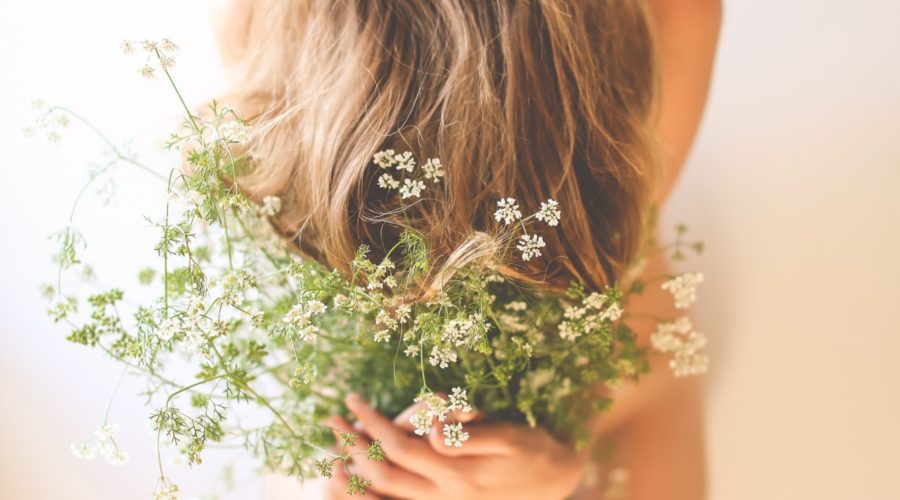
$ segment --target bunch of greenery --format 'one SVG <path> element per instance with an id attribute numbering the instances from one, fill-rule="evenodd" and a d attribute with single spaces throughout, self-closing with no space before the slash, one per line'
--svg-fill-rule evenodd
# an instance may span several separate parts
<path id="1" fill-rule="evenodd" d="M 323 423 L 332 414 L 346 414 L 342 396 L 355 391 L 384 413 L 394 415 L 416 402 L 421 407 L 410 419 L 418 435 L 425 434 L 434 425 L 442 425 L 446 446 L 464 446 L 469 434 L 450 415 L 477 409 L 484 418 L 540 426 L 579 446 L 587 442 L 586 421 L 611 403 L 596 394 L 596 387 L 635 378 L 648 370 L 646 352 L 624 321 L 628 297 L 644 289 L 638 281 L 626 289 L 587 290 L 575 282 L 563 296 L 501 275 L 496 269 L 515 251 L 523 259 L 539 258 L 544 242 L 538 231 L 555 230 L 562 208 L 548 199 L 538 212 L 524 217 L 515 199 L 499 199 L 495 218 L 505 226 L 504 234 L 491 236 L 498 250 L 489 258 L 454 269 L 425 290 L 422 278 L 436 275 L 428 241 L 419 233 L 407 229 L 383 258 L 373 261 L 367 248 L 362 245 L 344 273 L 300 256 L 273 231 L 268 219 L 281 211 L 281 200 L 271 196 L 255 204 L 231 181 L 253 166 L 235 151 L 248 142 L 252 131 L 235 110 L 213 104 L 204 119 L 188 110 L 170 75 L 175 45 L 166 40 L 124 44 L 123 50 L 146 55 L 145 76 L 162 73 L 171 84 L 186 114 L 183 131 L 172 135 L 167 147 L 186 150 L 188 168 L 174 168 L 161 180 L 169 198 L 161 217 L 147 219 L 158 231 L 159 266 L 139 271 L 140 282 L 160 292 L 157 300 L 141 305 L 128 302 L 119 288 L 105 289 L 81 299 L 62 290 L 61 279 L 46 289 L 51 319 L 71 325 L 70 341 L 101 350 L 146 380 L 155 406 L 151 415 L 159 445 L 174 443 L 191 464 L 198 463 L 209 443 L 237 440 L 272 469 L 297 476 L 330 475 L 335 462 L 347 464 L 351 456 L 333 451 L 334 435 Z M 387 150 L 374 156 L 374 167 L 383 170 L 377 184 L 404 200 L 417 198 L 443 177 L 443 167 L 436 157 L 419 164 L 413 153 Z M 682 320 L 661 323 L 652 343 L 660 350 L 673 353 L 675 374 L 687 375 L 704 371 L 703 338 Z M 41 106 L 39 129 L 58 138 L 57 129 L 73 119 L 89 125 L 113 149 L 107 170 L 125 162 L 159 176 L 106 139 L 96 128 L 66 108 Z M 127 457 L 115 442 L 115 426 L 105 420 L 94 439 L 72 446 L 75 454 L 89 459 L 98 451 L 115 463 Z M 59 273 L 83 265 L 78 259 L 83 239 L 72 224 L 59 233 Z M 688 273 L 666 281 L 680 307 L 688 307 L 700 275 Z M 159 461 L 158 498 L 174 498 L 178 490 Z M 264 417 L 250 427 L 231 415 L 243 405 L 256 406 Z M 368 481 L 350 474 L 349 492 L 364 492 Z M 365 452 L 370 460 L 384 459 L 377 440 Z M 691 247 L 679 237 L 675 251 Z M 351 443 L 356 436 L 344 433 L 340 439 Z M 102 167 L 91 178 L 91 183 L 106 171 Z"/>

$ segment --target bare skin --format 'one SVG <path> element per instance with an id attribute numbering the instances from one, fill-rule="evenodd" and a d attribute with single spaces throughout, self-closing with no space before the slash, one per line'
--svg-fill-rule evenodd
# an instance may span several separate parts
<path id="1" fill-rule="evenodd" d="M 470 439 L 462 449 L 446 448 L 435 430 L 427 441 L 413 436 L 402 414 L 394 422 L 380 415 L 357 398 L 346 401 L 359 422 L 364 439 L 382 439 L 388 461 L 378 464 L 362 459 L 356 466 L 360 474 L 374 482 L 367 498 L 496 499 L 603 498 L 609 469 L 620 466 L 629 472 L 628 500 L 696 500 L 705 498 L 702 385 L 698 379 L 675 379 L 666 365 L 667 359 L 657 356 L 652 359 L 653 372 L 636 385 L 621 387 L 614 392 L 615 407 L 593 421 L 596 440 L 614 444 L 616 451 L 612 462 L 599 466 L 541 430 L 507 425 L 468 424 Z M 648 0 L 661 66 L 661 106 L 658 123 L 658 136 L 664 152 L 666 175 L 657 202 L 661 206 L 674 184 L 691 148 L 705 107 L 721 19 L 721 0 Z M 216 33 L 226 68 L 240 60 L 250 0 L 217 0 L 214 4 Z M 666 317 L 675 316 L 670 295 L 653 286 L 629 304 L 630 313 Z M 661 255 L 649 260 L 643 277 L 669 275 L 669 265 Z M 338 468 L 335 479 L 329 482 L 330 498 L 345 498 L 346 474 Z M 630 323 L 646 345 L 654 324 L 635 318 Z M 330 424 L 340 433 L 355 429 L 336 417 Z M 600 478 L 592 484 L 584 477 Z"/>

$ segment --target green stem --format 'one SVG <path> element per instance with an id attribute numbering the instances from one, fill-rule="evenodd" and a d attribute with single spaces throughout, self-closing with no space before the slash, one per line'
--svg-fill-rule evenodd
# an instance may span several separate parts
<path id="1" fill-rule="evenodd" d="M 164 233 L 163 260 L 164 306 L 163 317 L 168 320 L 169 302 L 169 290 L 168 281 L 169 277 L 168 268 L 168 256 L 169 252 L 168 245 L 169 218 L 170 212 L 170 207 L 169 196 L 171 195 L 172 183 L 172 176 L 175 171 L 175 169 L 170 170 L 170 171 L 167 183 L 167 192 L 165 218 L 164 227 L 163 229 Z"/>
<path id="2" fill-rule="evenodd" d="M 125 155 L 120 149 L 116 147 L 108 137 L 103 133 L 91 122 L 78 113 L 64 106 L 55 106 L 48 109 L 48 111 L 59 110 L 69 115 L 77 120 L 94 132 L 111 150 L 118 160 L 124 161 L 156 177 L 160 180 L 165 181 L 165 177 L 163 175 L 133 158 Z"/>
<path id="3" fill-rule="evenodd" d="M 269 403 L 269 401 L 240 380 L 230 377 L 229 380 L 234 384 L 255 398 L 260 403 L 267 407 L 285 427 L 291 435 L 298 439 L 305 445 L 317 450 L 328 454 L 333 457 L 338 457 L 332 451 L 303 439 L 297 434 L 289 423 L 282 414 Z"/>
<path id="4" fill-rule="evenodd" d="M 163 71 L 176 94 L 182 106 L 188 117 L 190 124 L 199 137 L 201 135 L 201 131 L 195 121 L 194 117 L 186 103 L 178 88 L 167 69 L 163 68 Z M 158 49 L 154 49 L 154 50 L 159 60 L 161 56 Z"/>

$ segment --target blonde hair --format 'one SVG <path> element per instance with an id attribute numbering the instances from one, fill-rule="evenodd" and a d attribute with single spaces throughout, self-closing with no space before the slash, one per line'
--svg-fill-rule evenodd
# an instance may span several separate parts
<path id="1" fill-rule="evenodd" d="M 515 263 L 504 270 L 559 288 L 575 278 L 596 289 L 613 282 L 638 249 L 656 167 L 651 122 L 656 100 L 656 60 L 645 10 L 641 2 L 624 0 L 258 0 L 252 3 L 244 52 L 231 90 L 223 100 L 241 110 L 256 132 L 248 151 L 254 168 L 237 182 L 254 200 L 273 194 L 283 199 L 283 210 L 271 222 L 303 252 L 335 268 L 345 269 L 361 243 L 382 254 L 396 242 L 402 229 L 412 228 L 426 237 L 432 257 L 441 265 L 459 266 L 490 253 L 485 233 L 496 234 L 500 228 L 492 216 L 499 197 L 516 197 L 525 213 L 536 211 L 544 199 L 557 199 L 564 214 L 559 228 L 543 232 L 546 259 Z M 395 197 L 377 188 L 373 153 L 389 148 L 414 152 L 419 158 L 440 157 L 447 173 L 443 183 L 421 200 L 400 210 Z"/>

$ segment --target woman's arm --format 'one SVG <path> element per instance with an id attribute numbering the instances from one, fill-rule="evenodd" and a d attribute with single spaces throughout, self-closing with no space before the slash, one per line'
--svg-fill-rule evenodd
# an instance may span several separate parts
<path id="1" fill-rule="evenodd" d="M 705 464 L 704 457 L 702 380 L 694 377 L 675 378 L 668 364 L 670 357 L 650 351 L 651 372 L 635 384 L 624 385 L 609 395 L 615 400 L 612 410 L 598 415 L 593 424 L 596 438 L 605 446 L 612 445 L 614 452 L 609 462 L 596 465 L 590 473 L 599 479 L 596 483 L 585 481 L 576 498 L 592 499 L 602 498 L 612 469 L 623 469 L 628 473 L 627 500 L 699 500 L 705 497 Z M 677 318 L 685 312 L 674 308 L 671 295 L 660 288 L 658 276 L 666 276 L 671 273 L 665 258 L 661 256 L 649 261 L 641 278 L 652 283 L 642 295 L 632 297 L 628 303 L 629 325 L 638 335 L 641 345 L 648 345 L 656 321 L 645 317 Z"/>
<path id="2" fill-rule="evenodd" d="M 694 378 L 675 379 L 667 365 L 668 357 L 651 354 L 651 374 L 636 385 L 621 388 L 614 396 L 616 402 L 612 410 L 599 416 L 595 426 L 597 439 L 612 442 L 616 451 L 611 463 L 597 468 L 600 482 L 581 490 L 580 498 L 602 498 L 610 469 L 621 468 L 628 472 L 627 499 L 632 500 L 668 499 L 673 500 L 697 500 L 705 497 L 705 480 L 702 381 Z M 663 149 L 666 175 L 657 201 L 661 206 L 676 181 L 691 148 L 705 108 L 721 21 L 721 0 L 647 0 L 651 16 L 660 64 L 661 106 L 658 124 L 658 137 Z M 673 308 L 671 296 L 655 285 L 629 303 L 629 312 L 674 318 L 679 312 Z M 661 256 L 650 261 L 642 274 L 644 279 L 671 273 L 666 259 Z M 635 320 L 630 324 L 647 346 L 654 323 Z"/>
<path id="3" fill-rule="evenodd" d="M 659 139 L 663 148 L 666 176 L 659 201 L 662 202 L 674 184 L 691 148 L 705 108 L 715 55 L 722 15 L 722 0 L 647 0 L 650 12 L 660 65 L 661 95 L 661 106 L 658 124 Z"/>

